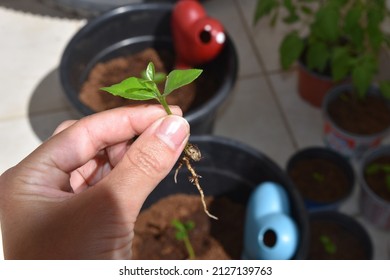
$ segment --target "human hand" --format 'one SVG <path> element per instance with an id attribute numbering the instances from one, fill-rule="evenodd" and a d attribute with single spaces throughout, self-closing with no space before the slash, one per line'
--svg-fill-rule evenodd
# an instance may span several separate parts
<path id="1" fill-rule="evenodd" d="M 189 125 L 181 116 L 168 116 L 160 106 L 146 105 L 143 106 L 118 108 L 86 117 L 78 121 L 68 121 L 59 126 L 52 137 L 45 142 L 17 165 L 4 173 L 0 178 L 0 218 L 3 237 L 4 257 L 10 259 L 131 259 L 131 248 L 135 222 L 143 203 L 149 194 L 170 171 L 179 157 L 189 137 Z M 181 115 L 180 109 L 172 108 L 174 114 Z"/>

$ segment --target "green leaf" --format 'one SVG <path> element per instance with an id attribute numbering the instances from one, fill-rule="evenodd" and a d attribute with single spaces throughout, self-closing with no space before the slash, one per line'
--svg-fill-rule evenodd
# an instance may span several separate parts
<path id="1" fill-rule="evenodd" d="M 258 0 L 257 3 L 254 15 L 254 24 L 255 24 L 264 16 L 270 14 L 271 11 L 278 6 L 278 1 L 276 0 Z"/>
<path id="2" fill-rule="evenodd" d="M 100 89 L 107 92 L 108 92 L 116 96 L 119 96 L 127 99 L 138 100 L 144 100 L 157 99 L 157 96 L 148 83 L 148 81 L 134 77 L 130 77 L 117 84 L 115 84 L 109 87 L 104 87 Z"/>
<path id="3" fill-rule="evenodd" d="M 176 89 L 177 89 L 192 82 L 197 78 L 199 77 L 203 70 L 199 69 L 188 69 L 186 70 L 175 70 L 171 71 L 167 77 L 163 96 L 166 96 Z"/>
<path id="4" fill-rule="evenodd" d="M 184 240 L 187 236 L 185 232 L 179 231 L 177 233 L 176 231 L 175 238 L 178 240 Z"/>
<path id="5" fill-rule="evenodd" d="M 362 24 L 361 25 L 363 15 L 363 11 L 362 6 L 358 5 L 356 5 L 351 8 L 346 15 L 344 19 L 344 27 L 343 27 L 345 35 L 345 38 L 349 38 L 354 47 L 355 48 L 359 51 L 362 51 L 364 48 L 364 35 L 365 33 Z"/>
<path id="6" fill-rule="evenodd" d="M 147 66 L 145 74 L 146 78 L 150 81 L 154 81 L 155 77 L 155 67 L 153 63 L 151 62 L 149 62 L 148 66 Z"/>
<path id="7" fill-rule="evenodd" d="M 296 8 L 293 4 L 292 0 L 283 0 L 283 6 L 285 7 L 288 12 L 288 15 L 282 20 L 286 23 L 293 23 L 299 20 L 299 16 L 297 15 Z"/>
<path id="8" fill-rule="evenodd" d="M 367 29 L 367 33 L 369 41 L 375 52 L 377 52 L 379 51 L 381 46 L 384 41 L 384 37 L 382 31 L 381 31 L 379 26 L 368 24 Z"/>
<path id="9" fill-rule="evenodd" d="M 309 45 L 306 57 L 306 61 L 308 68 L 313 70 L 315 69 L 319 71 L 319 72 L 323 72 L 325 68 L 330 57 L 330 54 L 328 49 L 326 45 L 321 42 L 316 41 L 318 42 L 314 42 Z"/>
<path id="10" fill-rule="evenodd" d="M 307 15 L 312 15 L 313 13 L 313 11 L 311 7 L 309 6 L 304 5 L 302 6 L 301 7 L 302 14 L 303 13 Z"/>
<path id="11" fill-rule="evenodd" d="M 382 170 L 386 173 L 390 174 L 390 164 L 383 164 L 382 166 Z"/>
<path id="12" fill-rule="evenodd" d="M 159 83 L 163 82 L 166 78 L 166 74 L 165 73 L 157 72 L 156 74 L 155 72 L 154 78 L 154 82 L 158 84 Z"/>
<path id="13" fill-rule="evenodd" d="M 179 231 L 185 231 L 185 227 L 182 222 L 177 219 L 173 219 L 171 222 L 172 226 Z"/>
<path id="14" fill-rule="evenodd" d="M 186 222 L 184 226 L 185 226 L 187 232 L 191 230 L 195 227 L 195 223 L 193 221 L 189 221 L 187 222 Z"/>
<path id="15" fill-rule="evenodd" d="M 371 84 L 377 68 L 375 58 L 370 55 L 365 55 L 360 59 L 355 68 L 352 72 L 352 81 L 357 91 L 359 97 L 362 98 L 365 96 L 368 89 Z"/>
<path id="16" fill-rule="evenodd" d="M 380 90 L 382 94 L 386 99 L 390 99 L 390 81 L 381 81 L 379 84 Z"/>
<path id="17" fill-rule="evenodd" d="M 325 235 L 321 235 L 320 238 L 320 240 L 322 244 L 323 245 L 326 252 L 330 254 L 334 254 L 337 250 L 337 248 L 336 246 L 329 237 Z"/>
<path id="18" fill-rule="evenodd" d="M 327 41 L 333 42 L 339 39 L 339 23 L 340 11 L 330 5 L 328 5 L 318 11 L 316 15 L 316 19 L 314 23 L 315 27 L 317 30 L 317 35 L 321 38 Z"/>
<path id="19" fill-rule="evenodd" d="M 360 6 L 355 6 L 351 8 L 347 13 L 344 20 L 344 28 L 345 32 L 350 32 L 358 26 L 360 26 L 360 22 L 362 14 L 362 7 Z"/>
<path id="20" fill-rule="evenodd" d="M 353 62 L 353 58 L 349 55 L 348 50 L 346 47 L 337 47 L 339 48 L 335 48 L 332 54 L 331 60 L 332 78 L 335 81 L 340 81 L 344 79 L 350 75 L 351 70 L 351 66 Z"/>
<path id="21" fill-rule="evenodd" d="M 283 69 L 287 69 L 300 57 L 302 53 L 304 48 L 304 44 L 302 39 L 297 35 L 299 34 L 296 31 L 289 33 L 283 40 L 280 46 L 279 52 L 280 51 L 281 62 Z"/>
<path id="22" fill-rule="evenodd" d="M 377 173 L 381 170 L 381 166 L 378 164 L 369 164 L 365 169 L 365 173 L 368 175 L 373 175 Z"/>

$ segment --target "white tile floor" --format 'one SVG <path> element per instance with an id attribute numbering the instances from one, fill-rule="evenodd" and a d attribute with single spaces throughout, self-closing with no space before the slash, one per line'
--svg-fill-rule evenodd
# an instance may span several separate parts
<path id="1" fill-rule="evenodd" d="M 235 43 L 240 58 L 239 77 L 232 97 L 220 112 L 216 125 L 215 134 L 230 137 L 246 143 L 263 152 L 284 168 L 287 159 L 296 149 L 313 145 L 323 145 L 321 112 L 302 101 L 298 96 L 296 90 L 296 76 L 294 71 L 284 72 L 280 70 L 277 48 L 284 32 L 283 28 L 271 29 L 264 23 L 252 27 L 252 16 L 255 0 L 211 0 L 204 3 L 211 15 L 221 20 Z M 0 109 L 0 144 L 3 148 L 0 154 L 0 174 L 18 162 L 50 135 L 55 127 L 63 120 L 81 117 L 69 105 L 62 92 L 59 84 L 57 67 L 64 47 L 73 34 L 84 24 L 85 20 L 62 18 L 60 12 L 44 6 L 35 0 L 0 0 L 0 38 L 2 38 L 0 48 L 0 79 L 2 87 Z M 356 186 L 355 196 L 344 204 L 340 211 L 356 216 L 368 230 L 374 242 L 376 259 L 390 259 L 390 233 L 377 230 L 360 218 L 356 200 L 359 186 Z M 13 6 L 16 10 L 8 8 Z"/>

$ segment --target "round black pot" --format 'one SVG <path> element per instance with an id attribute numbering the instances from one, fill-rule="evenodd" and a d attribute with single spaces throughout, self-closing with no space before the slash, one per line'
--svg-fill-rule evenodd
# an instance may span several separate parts
<path id="1" fill-rule="evenodd" d="M 202 153 L 202 160 L 193 164 L 198 174 L 202 176 L 200 183 L 206 196 L 220 197 L 225 196 L 235 202 L 246 205 L 251 193 L 258 184 L 265 181 L 272 181 L 278 183 L 283 186 L 287 193 L 291 203 L 291 216 L 296 223 L 299 230 L 299 245 L 293 259 L 305 259 L 307 250 L 309 233 L 308 230 L 308 217 L 302 200 L 291 182 L 282 169 L 266 156 L 259 152 L 241 143 L 225 138 L 208 135 L 209 136 L 195 136 L 191 137 L 190 142 L 198 146 Z M 174 184 L 174 169 L 170 173 L 150 195 L 144 204 L 143 209 L 147 208 L 160 199 L 173 194 L 182 193 L 198 195 L 197 189 L 188 180 L 189 173 L 183 167 L 178 174 L 178 183 Z M 225 209 L 224 215 L 229 215 L 229 209 Z"/>
<path id="2" fill-rule="evenodd" d="M 358 221 L 351 217 L 345 214 L 335 211 L 319 211 L 310 213 L 309 218 L 311 232 L 314 231 L 312 223 L 314 222 L 325 223 L 329 226 L 334 224 L 342 228 L 347 232 L 348 236 L 356 238 L 363 249 L 364 253 L 363 259 L 373 259 L 374 255 L 372 241 L 367 231 Z M 316 258 L 311 255 L 315 253 L 313 248 L 309 248 L 308 258 L 314 259 L 320 259 Z M 310 244 L 317 242 L 312 239 L 317 238 L 312 235 L 310 237 Z M 347 259 L 354 259 L 358 257 L 353 255 L 348 255 Z M 334 238 L 342 240 L 340 236 L 333 236 Z M 337 249 L 337 243 L 336 245 L 336 251 Z M 332 259 L 332 257 L 329 258 Z"/>
<path id="3" fill-rule="evenodd" d="M 60 64 L 60 80 L 65 93 L 70 101 L 82 114 L 87 115 L 95 113 L 79 100 L 79 92 L 83 83 L 88 77 L 90 71 L 97 63 L 102 62 L 118 57 L 133 54 L 150 47 L 160 50 L 169 50 L 173 55 L 174 51 L 170 27 L 172 4 L 164 3 L 150 3 L 146 4 L 137 4 L 120 7 L 103 14 L 87 23 L 70 41 L 64 51 Z M 214 60 L 204 65 L 196 66 L 204 70 L 202 76 L 206 77 L 211 76 L 216 90 L 210 93 L 198 90 L 194 103 L 185 115 L 191 126 L 191 134 L 198 134 L 212 133 L 217 111 L 227 98 L 236 80 L 238 60 L 236 51 L 232 41 L 228 35 L 223 50 Z"/>
<path id="4" fill-rule="evenodd" d="M 177 0 L 40 0 L 44 3 L 49 5 L 54 6 L 67 12 L 70 12 L 77 15 L 85 17 L 91 17 L 96 16 L 111 9 L 121 6 L 131 4 L 150 2 L 174 2 Z"/>
<path id="5" fill-rule="evenodd" d="M 294 165 L 303 160 L 324 159 L 332 162 L 342 169 L 344 174 L 347 176 L 348 184 L 349 189 L 345 196 L 335 201 L 331 202 L 323 203 L 316 201 L 311 200 L 303 196 L 304 202 L 306 207 L 309 211 L 328 210 L 336 210 L 340 207 L 342 203 L 346 201 L 352 194 L 355 182 L 355 178 L 353 169 L 351 165 L 347 159 L 338 153 L 334 151 L 327 148 L 319 147 L 309 147 L 297 151 L 295 154 L 293 154 L 287 162 L 286 169 L 287 175 L 290 171 L 294 166 Z"/>
<path id="6" fill-rule="evenodd" d="M 365 171 L 367 166 L 372 162 L 381 157 L 386 156 L 390 156 L 390 145 L 384 145 L 371 150 L 364 154 L 359 165 L 358 172 L 359 182 L 361 187 L 360 198 L 360 208 L 362 212 L 363 216 L 368 222 L 381 229 L 386 230 L 390 230 L 390 202 L 386 200 L 382 197 L 373 191 L 365 178 Z"/>

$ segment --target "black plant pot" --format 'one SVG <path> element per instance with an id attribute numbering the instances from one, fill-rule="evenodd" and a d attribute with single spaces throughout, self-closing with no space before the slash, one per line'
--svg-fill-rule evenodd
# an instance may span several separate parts
<path id="1" fill-rule="evenodd" d="M 342 197 L 329 201 L 323 201 L 320 199 L 314 200 L 302 193 L 306 208 L 311 211 L 326 210 L 337 210 L 347 199 L 351 197 L 354 188 L 355 180 L 354 172 L 352 167 L 348 160 L 337 152 L 327 148 L 321 147 L 309 147 L 298 151 L 289 158 L 286 167 L 286 173 L 291 177 L 290 173 L 294 167 L 298 164 L 308 160 L 312 162 L 312 160 L 325 160 L 337 166 L 346 177 L 346 183 L 347 189 Z M 312 189 L 316 190 L 316 197 L 319 193 L 319 190 L 323 190 L 326 195 L 330 195 L 336 191 L 332 191 L 332 182 L 327 182 L 331 184 L 322 186 L 320 183 L 318 187 L 320 189 Z M 307 176 L 304 183 L 310 182 L 312 174 L 306 174 Z M 315 169 L 316 165 L 311 164 L 310 168 Z M 313 184 L 317 183 L 313 178 Z M 330 176 L 334 176 L 333 172 Z M 295 183 L 296 187 L 298 188 L 297 184 Z"/>
<path id="2" fill-rule="evenodd" d="M 89 22 L 71 39 L 63 53 L 60 65 L 60 75 L 61 83 L 66 95 L 70 101 L 82 114 L 87 115 L 95 113 L 79 100 L 79 92 L 83 83 L 88 77 L 90 71 L 97 63 L 107 61 L 111 59 L 136 53 L 150 47 L 159 50 L 174 52 L 171 31 L 171 13 L 173 5 L 166 3 L 150 3 L 146 4 L 137 4 L 125 6 L 107 12 Z M 185 115 L 191 126 L 191 134 L 204 134 L 212 132 L 217 110 L 227 98 L 236 81 L 238 60 L 236 50 L 228 34 L 224 47 L 220 54 L 212 61 L 204 65 L 196 66 L 204 70 L 202 76 L 206 79 L 210 76 L 214 85 L 212 92 L 207 92 L 200 88 L 190 109 Z M 198 88 L 203 86 L 197 84 Z"/>
<path id="3" fill-rule="evenodd" d="M 373 259 L 374 255 L 372 241 L 366 229 L 355 219 L 345 214 L 334 211 L 319 211 L 310 213 L 309 219 L 310 223 L 310 246 L 308 255 L 308 259 Z M 333 251 L 325 248 L 324 241 L 320 241 L 325 235 L 335 246 Z"/>
<path id="4" fill-rule="evenodd" d="M 359 202 L 363 217 L 371 224 L 383 230 L 390 230 L 390 201 L 379 194 L 385 195 L 389 193 L 388 185 L 385 181 L 386 176 L 381 183 L 385 190 L 376 189 L 376 192 L 370 185 L 366 177 L 366 171 L 368 166 L 377 160 L 381 158 L 390 156 L 390 145 L 383 145 L 368 151 L 363 155 L 360 164 L 359 162 L 358 175 L 359 183 L 361 188 Z M 380 171 L 385 174 L 389 174 L 382 171 Z"/>
<path id="5" fill-rule="evenodd" d="M 190 142 L 198 146 L 202 153 L 202 160 L 193 164 L 198 174 L 202 176 L 200 182 L 206 196 L 221 197 L 226 197 L 235 202 L 246 205 L 251 193 L 259 183 L 267 181 L 272 181 L 277 183 L 284 187 L 290 201 L 292 218 L 297 225 L 299 233 L 299 242 L 297 250 L 293 258 L 296 259 L 305 259 L 307 254 L 309 232 L 308 231 L 308 217 L 302 200 L 291 182 L 282 169 L 266 156 L 259 152 L 241 143 L 224 138 L 208 135 L 210 136 L 195 136 L 191 137 Z M 174 184 L 174 170 L 169 174 L 151 194 L 144 204 L 143 209 L 146 209 L 159 200 L 170 195 L 181 193 L 198 195 L 197 189 L 188 180 L 189 172 L 182 167 L 178 175 L 178 183 Z M 229 209 L 225 209 L 221 215 L 229 216 Z M 211 221 L 216 224 L 223 220 L 219 221 Z M 213 215 L 213 208 L 209 210 Z"/>

